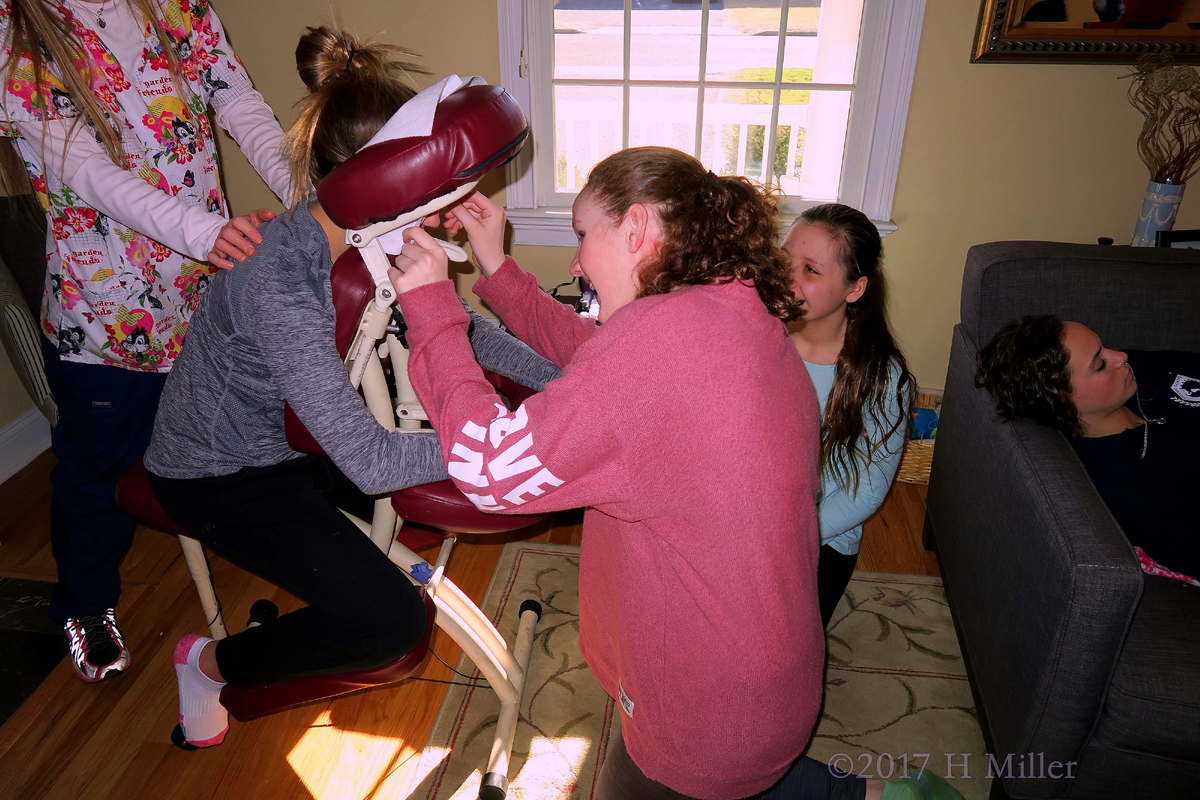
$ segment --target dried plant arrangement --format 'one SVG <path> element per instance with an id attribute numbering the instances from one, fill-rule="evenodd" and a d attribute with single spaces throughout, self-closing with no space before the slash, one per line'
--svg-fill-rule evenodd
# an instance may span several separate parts
<path id="1" fill-rule="evenodd" d="M 1145 118 L 1138 140 L 1139 155 L 1149 170 L 1151 181 L 1162 184 L 1184 184 L 1200 170 L 1200 75 L 1194 67 L 1176 64 L 1169 54 L 1149 54 L 1139 59 L 1131 73 L 1123 77 L 1131 79 L 1128 95 L 1129 101 Z"/>

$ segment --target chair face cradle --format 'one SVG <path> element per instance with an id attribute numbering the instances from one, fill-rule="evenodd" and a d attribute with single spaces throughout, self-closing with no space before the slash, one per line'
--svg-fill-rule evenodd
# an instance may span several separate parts
<path id="1" fill-rule="evenodd" d="M 338 259 L 331 274 L 337 344 L 353 383 L 376 419 L 388 431 L 418 430 L 425 418 L 407 375 L 407 351 L 391 318 L 395 295 L 387 276 L 388 259 L 378 238 L 447 206 L 469 193 L 484 174 L 514 158 L 527 137 L 527 122 L 511 97 L 499 87 L 469 85 L 445 97 L 437 107 L 431 136 L 384 141 L 367 147 L 328 174 L 317 192 L 323 207 L 334 222 L 348 230 L 347 241 L 354 246 Z M 519 529 L 542 519 L 538 516 L 491 515 L 481 512 L 449 481 L 407 488 L 376 500 L 371 524 L 344 512 L 424 592 L 430 616 L 470 657 L 501 700 L 501 714 L 479 797 L 491 800 L 504 797 L 525 672 L 541 607 L 522 606 L 518 631 L 511 647 L 483 612 L 444 573 L 456 533 L 498 533 Z M 293 706 L 403 679 L 419 669 L 428 648 L 432 626 L 428 626 L 423 642 L 403 659 L 376 669 L 338 675 L 250 685 L 226 685 L 221 701 L 238 720 L 250 719 Z M 214 639 L 227 634 L 200 544 L 185 534 L 162 510 L 150 489 L 140 461 L 121 481 L 117 501 L 132 516 L 151 527 L 179 536 Z M 302 453 L 325 454 L 289 407 L 284 409 L 288 444 Z M 441 541 L 441 549 L 432 565 L 413 549 Z M 404 527 L 405 519 L 433 529 Z"/>

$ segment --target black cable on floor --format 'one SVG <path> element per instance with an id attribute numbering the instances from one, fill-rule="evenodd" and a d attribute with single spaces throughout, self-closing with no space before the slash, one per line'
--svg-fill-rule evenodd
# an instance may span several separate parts
<path id="1" fill-rule="evenodd" d="M 452 667 L 439 656 L 431 650 L 430 653 L 440 662 L 449 669 L 456 674 L 474 682 L 468 685 L 480 685 L 487 682 L 485 679 L 463 673 Z M 457 684 L 461 686 L 465 684 Z"/>
<path id="2" fill-rule="evenodd" d="M 420 677 L 411 677 L 407 680 L 431 682 L 454 686 L 475 687 L 482 685 L 479 683 L 468 683 Z"/>

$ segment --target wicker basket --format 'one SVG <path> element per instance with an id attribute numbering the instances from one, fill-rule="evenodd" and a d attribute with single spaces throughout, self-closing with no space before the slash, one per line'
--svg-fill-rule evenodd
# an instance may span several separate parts
<path id="1" fill-rule="evenodd" d="M 928 484 L 932 462 L 935 441 L 930 439 L 907 440 L 897 476 L 897 480 L 908 483 L 919 484 Z"/>

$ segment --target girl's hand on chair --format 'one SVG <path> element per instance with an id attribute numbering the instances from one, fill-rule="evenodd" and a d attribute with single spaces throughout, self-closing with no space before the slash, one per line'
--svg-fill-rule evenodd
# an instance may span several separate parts
<path id="1" fill-rule="evenodd" d="M 505 255 L 503 247 L 506 221 L 505 210 L 477 191 L 445 212 L 446 219 L 445 228 L 452 235 L 462 231 L 466 232 L 477 263 L 485 276 L 490 277 L 504 263 Z"/>
<path id="2" fill-rule="evenodd" d="M 235 217 L 227 222 L 220 231 L 211 251 L 208 255 L 208 260 L 220 269 L 231 269 L 238 262 L 242 262 L 256 251 L 254 245 L 262 243 L 262 237 L 256 230 L 261 224 L 275 218 L 275 213 L 268 209 L 258 209 L 249 214 Z"/>
<path id="3" fill-rule="evenodd" d="M 445 251 L 430 234 L 418 226 L 406 230 L 404 234 L 405 243 L 395 260 L 395 267 L 389 269 L 389 276 L 398 294 L 432 283 L 449 279 L 448 272 L 448 258 Z"/>

